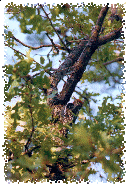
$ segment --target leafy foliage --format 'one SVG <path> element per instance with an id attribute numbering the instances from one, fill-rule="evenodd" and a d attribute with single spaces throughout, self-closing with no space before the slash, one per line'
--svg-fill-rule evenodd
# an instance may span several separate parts
<path id="1" fill-rule="evenodd" d="M 63 123 L 58 122 L 56 127 L 52 125 L 52 108 L 48 105 L 48 100 L 53 98 L 57 92 L 53 91 L 51 95 L 47 96 L 45 91 L 50 90 L 50 76 L 55 71 L 54 67 L 58 55 L 63 61 L 67 54 L 67 46 L 70 50 L 74 47 L 77 46 L 81 39 L 91 36 L 91 32 L 96 23 L 101 7 L 91 3 L 85 6 L 78 7 L 75 5 L 69 5 L 45 6 L 43 11 L 39 5 L 32 7 L 21 5 L 17 6 L 12 3 L 5 6 L 7 13 L 10 13 L 10 19 L 16 20 L 20 25 L 20 29 L 22 33 L 27 34 L 33 37 L 33 32 L 38 35 L 43 34 L 43 44 L 47 45 L 46 32 L 50 39 L 52 55 L 48 53 L 46 58 L 42 56 L 42 50 L 38 63 L 32 57 L 33 51 L 31 46 L 24 55 L 16 48 L 15 38 L 13 36 L 13 32 L 6 26 L 6 46 L 11 47 L 14 51 L 14 58 L 15 63 L 10 62 L 5 65 L 5 76 L 7 80 L 5 83 L 5 123 L 6 131 L 4 147 L 6 157 L 9 161 L 5 164 L 6 174 L 6 180 L 25 182 L 32 182 L 41 181 L 49 177 L 50 166 L 58 162 L 57 167 L 61 161 L 64 169 L 63 175 L 66 181 L 81 180 L 87 181 L 90 175 L 97 173 L 91 166 L 97 163 L 101 163 L 102 167 L 106 173 L 106 180 L 114 182 L 123 180 L 124 169 L 123 160 L 122 161 L 124 145 L 123 141 L 124 129 L 122 109 L 122 104 L 123 94 L 119 95 L 104 97 L 102 101 L 102 105 L 98 107 L 95 115 L 90 103 L 93 103 L 95 108 L 101 93 L 97 91 L 94 93 L 88 88 L 84 86 L 85 82 L 93 86 L 96 83 L 105 85 L 108 84 L 110 89 L 120 84 L 120 80 L 122 75 L 121 69 L 124 65 L 115 60 L 116 68 L 113 62 L 107 65 L 106 62 L 114 60 L 117 56 L 117 50 L 120 58 L 124 54 L 121 50 L 125 48 L 122 44 L 122 39 L 110 42 L 98 48 L 92 56 L 82 77 L 80 82 L 83 87 L 82 91 L 75 91 L 79 96 L 79 98 L 83 98 L 84 102 L 77 121 L 73 126 L 65 125 L 69 131 L 67 139 L 59 133 Z M 108 19 L 112 11 L 109 10 L 103 25 L 106 29 L 100 34 L 104 36 L 122 25 L 121 21 L 110 22 Z M 54 42 L 54 36 L 58 33 L 60 37 L 56 46 Z M 122 14 L 123 5 L 118 5 L 120 14 Z M 54 52 L 53 50 L 61 49 L 58 52 Z M 63 42 L 67 44 L 65 48 Z M 117 100 L 118 104 L 113 103 Z M 18 42 L 25 46 L 22 42 Z M 111 67 L 114 69 L 112 72 Z M 59 87 L 57 91 L 59 92 Z"/>

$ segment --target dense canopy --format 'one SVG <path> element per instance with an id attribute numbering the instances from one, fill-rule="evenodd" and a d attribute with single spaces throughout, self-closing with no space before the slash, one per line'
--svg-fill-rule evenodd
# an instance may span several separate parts
<path id="1" fill-rule="evenodd" d="M 124 63 L 123 64 L 124 46 L 124 38 L 122 29 L 124 24 L 123 16 L 125 15 L 124 4 L 108 5 L 96 5 L 92 3 L 85 5 L 83 2 L 80 6 L 69 4 L 51 5 L 35 4 L 30 6 L 16 5 L 12 3 L 5 6 L 5 12 L 8 19 L 8 25 L 5 25 L 5 38 L 4 42 L 7 50 L 6 61 L 4 66 L 5 78 L 5 131 L 6 129 L 4 148 L 6 160 L 5 165 L 5 177 L 6 181 L 17 182 L 40 182 L 46 179 L 56 181 L 63 180 L 63 182 L 84 181 L 92 181 L 91 176 L 96 177 L 98 181 L 123 182 L 123 177 L 125 173 L 123 157 L 124 141 L 124 129 L 125 131 L 124 116 L 122 111 L 123 105 L 123 99 L 122 82 Z M 15 24 L 19 26 L 15 31 Z M 97 166 L 102 168 L 98 170 Z"/>

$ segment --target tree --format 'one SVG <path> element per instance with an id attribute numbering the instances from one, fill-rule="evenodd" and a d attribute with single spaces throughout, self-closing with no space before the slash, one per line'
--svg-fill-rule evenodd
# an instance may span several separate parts
<path id="1" fill-rule="evenodd" d="M 19 22 L 20 26 L 21 32 L 27 35 L 28 44 L 26 44 L 15 36 L 8 26 L 5 26 L 5 46 L 14 51 L 13 62 L 9 62 L 4 67 L 7 80 L 5 86 L 5 119 L 6 131 L 4 149 L 7 160 L 5 165 L 6 173 L 6 180 L 25 182 L 29 181 L 34 182 L 46 179 L 54 181 L 63 180 L 68 181 L 81 180 L 88 181 L 89 175 L 97 173 L 90 165 L 100 163 L 106 173 L 106 181 L 122 182 L 124 173 L 123 153 L 124 145 L 123 141 L 124 129 L 122 109 L 123 92 L 117 95 L 110 95 L 103 97 L 101 105 L 96 110 L 98 96 L 100 97 L 101 93 L 91 91 L 90 87 L 97 83 L 97 86 L 109 86 L 110 91 L 117 90 L 116 86 L 120 87 L 122 74 L 123 62 L 123 31 L 122 33 L 123 24 L 124 6 L 120 5 L 109 8 L 108 4 L 104 6 L 97 6 L 93 3 L 79 7 L 67 4 L 54 6 L 45 6 L 41 4 L 35 5 L 30 7 L 21 5 L 16 6 L 11 3 L 6 6 L 6 12 L 11 15 L 10 18 Z M 39 50 L 40 62 L 31 57 L 35 50 Z M 18 46 L 27 47 L 26 55 L 21 50 L 22 48 L 17 49 Z M 50 49 L 45 58 L 44 53 L 46 47 Z M 30 46 L 33 35 L 35 40 Z M 39 47 L 35 44 L 40 42 Z M 101 180 L 105 178 L 100 175 Z M 91 107 L 95 106 L 95 110 Z M 14 104 L 11 102 L 15 100 Z"/>

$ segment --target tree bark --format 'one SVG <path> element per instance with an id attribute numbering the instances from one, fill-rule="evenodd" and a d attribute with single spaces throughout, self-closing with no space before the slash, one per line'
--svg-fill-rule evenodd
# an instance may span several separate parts
<path id="1" fill-rule="evenodd" d="M 122 27 L 107 34 L 107 35 L 99 37 L 100 32 L 106 15 L 109 8 L 107 4 L 106 6 L 102 8 L 100 12 L 94 29 L 92 30 L 90 39 L 89 37 L 84 38 L 79 44 L 79 45 L 72 49 L 71 53 L 68 56 L 65 60 L 59 67 L 52 75 L 50 79 L 51 86 L 49 90 L 48 91 L 48 95 L 52 94 L 54 90 L 56 93 L 52 98 L 48 98 L 48 103 L 52 109 L 52 116 L 56 119 L 51 120 L 54 122 L 50 124 L 52 124 L 54 129 L 56 130 L 55 126 L 60 125 L 57 123 L 61 122 L 63 125 L 62 129 L 60 132 L 60 137 L 63 133 L 63 136 L 67 137 L 67 130 L 65 126 L 66 123 L 70 123 L 74 121 L 75 122 L 72 111 L 74 110 L 72 109 L 68 109 L 70 108 L 66 106 L 70 99 L 72 94 L 74 91 L 77 84 L 81 79 L 84 72 L 85 71 L 91 57 L 98 47 L 107 43 L 115 39 L 118 39 L 121 35 Z M 46 165 L 51 168 L 49 168 L 50 173 L 48 177 L 52 180 L 65 179 L 64 172 L 67 169 L 71 166 L 68 162 L 68 157 L 65 162 L 66 166 L 58 159 L 52 166 L 50 165 Z M 66 82 L 65 82 L 61 92 L 57 94 L 57 85 L 68 73 L 68 77 Z M 76 101 L 76 103 L 72 105 L 76 108 L 78 108 L 78 109 L 77 113 L 82 106 L 82 104 L 81 103 Z M 58 140 L 58 144 L 64 142 L 60 140 Z M 65 109 L 65 114 L 64 112 Z"/>

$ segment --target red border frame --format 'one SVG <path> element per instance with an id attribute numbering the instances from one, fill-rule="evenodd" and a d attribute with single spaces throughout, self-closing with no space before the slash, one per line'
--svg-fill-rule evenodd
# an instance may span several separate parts
<path id="1" fill-rule="evenodd" d="M 0 69 L 0 74 L 2 74 L 2 76 L 0 79 L 2 87 L 2 89 L 0 99 L 1 107 L 1 111 L 0 118 L 1 116 L 2 125 L 1 123 L 2 129 L 0 130 L 1 134 L 1 139 L 0 141 L 1 147 L 6 143 L 5 135 L 6 133 L 6 127 L 3 123 L 4 119 L 4 106 L 3 108 L 4 100 L 4 93 L 3 88 L 5 84 L 7 81 L 5 77 L 4 76 L 3 68 Z M 5 6 L 9 3 L 11 3 L 11 1 L 7 1 L 2 0 L 0 3 L 0 7 L 1 11 L 0 10 L 1 17 L 0 32 L 1 50 L 1 54 L 2 58 L 1 63 L 2 65 L 0 66 L 4 66 L 4 55 L 6 55 L 6 48 L 5 50 L 2 46 L 4 42 L 4 38 L 3 36 L 4 32 L 4 28 L 3 25 L 5 25 L 4 20 L 5 20 L 4 11 Z M 122 83 L 124 88 L 125 88 L 124 92 L 124 96 L 123 100 L 125 100 L 125 105 L 123 105 L 123 107 L 122 111 L 125 119 L 124 119 L 124 123 L 126 124 L 126 118 L 125 118 L 126 114 L 126 108 L 127 100 L 125 94 L 126 94 L 126 83 L 126 78 L 127 80 L 126 72 L 127 64 L 123 62 L 125 67 L 124 71 L 123 69 L 124 74 L 122 78 L 123 78 L 123 83 Z M 3 149 L 5 148 L 1 148 L 1 163 L 2 170 L 0 175 L 1 179 L 1 184 L 2 182 L 5 186 L 7 184 L 8 186 L 9 182 L 5 182 L 4 168 L 5 164 L 5 157 Z M 127 155 L 126 157 L 126 149 L 127 145 L 125 141 L 126 141 L 127 131 L 125 130 L 124 142 L 125 144 L 125 149 L 123 149 L 125 160 L 124 158 L 125 173 L 127 169 L 126 164 Z M 23 0 L 20 2 L 15 1 L 17 0 L 13 0 L 13 4 L 20 5 L 18 4 L 22 4 L 25 6 L 29 1 L 25 1 Z M 100 1 L 94 1 L 92 2 L 98 5 L 105 3 L 103 4 L 110 3 L 108 1 L 102 2 L 104 1 L 98 2 Z M 43 1 L 47 3 L 45 4 L 51 4 L 53 3 L 58 4 L 56 3 L 60 4 L 60 1 L 59 1 L 56 0 L 51 3 L 51 1 Z M 80 181 L 82 182 L 68 183 L 73 185 L 80 184 L 87 184 L 87 182 L 86 182 Z M 121 184 L 127 184 L 128 182 L 127 176 L 125 175 L 123 179 L 126 181 L 122 183 Z M 19 182 L 11 183 L 10 181 L 10 185 L 11 184 L 15 185 L 24 184 L 24 182 Z M 100 185 L 104 183 L 102 182 L 96 182 L 90 183 L 89 181 L 89 184 L 98 184 Z M 126 34 L 124 31 L 125 38 L 124 42 L 125 44 L 126 45 L 127 39 Z M 76 1 L 76 0 L 72 2 L 69 3 L 76 4 L 80 1 Z M 30 5 L 31 4 L 37 3 L 38 2 L 30 1 Z M 115 1 L 110 2 L 112 4 L 120 2 L 118 2 L 114 0 Z M 127 21 L 126 22 L 124 27 L 123 29 L 125 32 L 125 28 L 127 24 Z M 51 184 L 49 182 L 45 183 L 45 182 L 43 184 L 47 185 Z M 61 182 L 57 184 L 61 184 L 63 185 L 66 183 Z M 127 15 L 125 15 L 124 18 L 126 20 L 128 20 L 127 19 Z M 123 2 L 119 1 L 121 2 L 119 3 L 122 4 L 126 2 L 126 0 Z M 126 12 L 127 5 L 126 3 L 125 6 L 125 10 Z M 127 48 L 125 45 L 125 53 L 126 53 L 127 49 Z M 125 54 L 124 59 L 125 62 L 126 60 L 126 54 Z M 63 3 L 68 3 L 65 1 L 61 2 Z M 41 183 L 39 182 L 35 183 L 38 184 L 37 185 Z M 120 184 L 116 182 L 115 185 Z M 34 183 L 28 183 L 29 185 Z M 109 184 L 114 184 L 112 183 L 106 183 Z M 88 3 L 92 1 L 90 1 L 86 2 Z M 43 3 L 42 0 L 41 3 Z M 38 3 L 40 2 L 39 0 Z"/>

